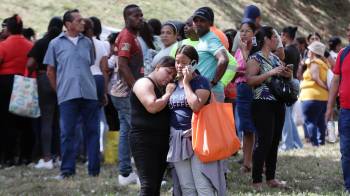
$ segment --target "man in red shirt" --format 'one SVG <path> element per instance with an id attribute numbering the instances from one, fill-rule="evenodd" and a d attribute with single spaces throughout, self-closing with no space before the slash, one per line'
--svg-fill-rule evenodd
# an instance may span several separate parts
<path id="1" fill-rule="evenodd" d="M 333 71 L 334 75 L 331 85 L 330 89 L 326 115 L 326 121 L 330 120 L 332 115 L 333 108 L 337 94 L 339 93 L 340 103 L 340 108 L 339 123 L 340 149 L 342 155 L 341 159 L 346 191 L 350 194 L 350 87 L 349 89 L 350 81 L 350 44 L 344 49 L 342 49 L 337 57 L 336 64 Z M 350 23 L 347 28 L 347 36 L 350 43 Z"/>
<path id="2" fill-rule="evenodd" d="M 118 56 L 118 63 L 114 73 L 118 79 L 112 86 L 110 94 L 112 95 L 111 98 L 113 104 L 118 113 L 120 125 L 118 153 L 119 169 L 118 167 L 119 172 L 118 181 L 120 185 L 125 186 L 131 183 L 135 183 L 137 179 L 137 175 L 132 171 L 129 144 L 129 134 L 131 117 L 130 92 L 132 87 L 137 79 L 143 76 L 143 56 L 141 48 L 137 38 L 137 34 L 142 27 L 143 23 L 143 14 L 141 9 L 136 5 L 132 4 L 125 7 L 123 12 L 125 23 L 125 28 L 121 31 L 116 40 L 115 46 L 116 56 Z"/>

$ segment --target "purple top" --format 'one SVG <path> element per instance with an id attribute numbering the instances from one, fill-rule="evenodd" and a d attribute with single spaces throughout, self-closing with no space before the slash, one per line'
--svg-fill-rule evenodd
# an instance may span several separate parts
<path id="1" fill-rule="evenodd" d="M 246 72 L 246 62 L 242 53 L 240 49 L 238 48 L 236 51 L 234 56 L 238 64 L 236 71 L 237 77 L 236 75 L 235 84 L 237 84 L 243 82 L 247 82 L 247 79 L 245 74 Z"/>

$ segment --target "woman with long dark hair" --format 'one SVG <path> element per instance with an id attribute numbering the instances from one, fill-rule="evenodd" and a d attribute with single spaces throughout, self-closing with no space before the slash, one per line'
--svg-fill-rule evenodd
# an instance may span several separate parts
<path id="1" fill-rule="evenodd" d="M 202 163 L 194 152 L 191 141 L 192 135 L 192 128 L 191 121 L 193 112 L 199 112 L 208 102 L 210 94 L 210 86 L 209 82 L 205 77 L 201 76 L 190 67 L 197 63 L 199 59 L 198 54 L 194 47 L 187 45 L 183 45 L 177 50 L 176 57 L 176 67 L 178 80 L 176 83 L 176 87 L 169 100 L 170 116 L 170 147 L 167 158 L 167 161 L 174 165 L 179 181 L 183 195 L 220 195 L 218 196 L 225 195 L 226 187 L 226 183 L 224 173 L 223 161 L 218 160 L 208 163 Z"/>
<path id="2" fill-rule="evenodd" d="M 256 51 L 250 58 L 247 64 L 247 83 L 254 88 L 254 95 L 252 107 L 253 120 L 256 130 L 254 151 L 253 152 L 253 162 L 252 175 L 254 188 L 258 189 L 262 189 L 262 176 L 264 164 L 266 169 L 265 171 L 266 181 L 267 185 L 271 187 L 283 187 L 285 184 L 275 178 L 278 148 L 281 137 L 284 122 L 285 108 L 285 104 L 274 97 L 268 86 L 269 80 L 274 76 L 281 76 L 290 78 L 292 75 L 292 70 L 282 65 L 282 63 L 277 56 L 272 53 L 277 47 L 277 36 L 272 27 L 264 26 L 256 34 L 257 47 L 253 47 L 253 51 Z"/>
<path id="3" fill-rule="evenodd" d="M 47 65 L 43 64 L 43 60 L 47 50 L 49 44 L 51 40 L 58 36 L 62 31 L 63 23 L 62 19 L 58 17 L 53 17 L 50 21 L 48 27 L 47 32 L 42 39 L 40 39 L 36 42 L 31 50 L 28 55 L 29 58 L 26 65 L 28 68 L 30 73 L 36 73 L 37 77 L 38 87 L 39 101 L 39 105 L 41 112 L 40 125 L 41 125 L 39 136 L 40 140 L 42 155 L 42 157 L 39 161 L 35 166 L 35 168 L 40 169 L 53 169 L 53 155 L 59 156 L 59 145 L 58 138 L 59 140 L 58 116 L 57 97 L 56 92 L 52 88 L 50 84 L 46 73 Z M 54 143 L 56 145 L 51 145 Z"/>
<path id="4" fill-rule="evenodd" d="M 254 125 L 252 121 L 251 108 L 253 97 L 253 91 L 251 87 L 247 84 L 247 79 L 246 75 L 247 63 L 250 52 L 252 48 L 255 43 L 253 43 L 255 29 L 255 25 L 253 21 L 246 19 L 242 21 L 239 32 L 240 32 L 240 42 L 238 48 L 235 53 L 235 58 L 238 64 L 237 70 L 235 78 L 235 83 L 237 91 L 236 103 L 235 110 L 235 118 L 236 126 L 238 130 L 239 134 L 243 133 L 243 165 L 240 170 L 245 173 L 247 172 L 251 172 L 252 155 L 254 140 L 254 135 L 255 129 Z"/>

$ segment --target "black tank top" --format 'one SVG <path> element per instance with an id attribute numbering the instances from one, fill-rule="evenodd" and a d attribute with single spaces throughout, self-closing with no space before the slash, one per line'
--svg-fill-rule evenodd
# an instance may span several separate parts
<path id="1" fill-rule="evenodd" d="M 138 134 L 162 134 L 169 135 L 170 129 L 170 115 L 169 110 L 167 106 L 161 111 L 154 114 L 148 112 L 142 104 L 136 95 L 132 90 L 131 92 L 131 96 L 130 100 L 131 104 L 131 133 L 133 134 L 137 133 Z M 157 87 L 154 81 L 148 77 L 144 77 L 150 80 L 153 84 L 155 93 L 157 98 L 162 98 L 163 94 Z"/>

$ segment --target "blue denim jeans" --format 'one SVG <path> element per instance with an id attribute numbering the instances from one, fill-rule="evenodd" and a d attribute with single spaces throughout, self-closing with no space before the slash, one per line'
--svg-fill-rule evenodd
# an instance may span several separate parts
<path id="1" fill-rule="evenodd" d="M 285 150 L 298 149 L 303 147 L 303 145 L 300 139 L 297 128 L 292 117 L 293 106 L 288 107 L 287 105 L 286 107 L 285 117 L 284 126 L 282 132 L 282 141 L 280 145 L 280 149 L 283 150 Z"/>
<path id="2" fill-rule="evenodd" d="M 304 118 L 304 123 L 305 125 L 310 138 L 311 144 L 314 146 L 324 145 L 325 143 L 325 132 L 326 128 L 325 115 L 327 105 L 327 101 L 321 101 L 311 100 L 309 101 L 302 101 L 302 107 Z"/>
<path id="3" fill-rule="evenodd" d="M 345 184 L 345 188 L 349 191 L 350 191 L 350 109 L 342 109 L 340 110 L 339 123 L 339 127 L 340 145 L 341 159 L 343 174 Z"/>
<path id="4" fill-rule="evenodd" d="M 114 106 L 118 113 L 118 116 L 120 124 L 119 137 L 118 155 L 119 167 L 118 165 L 119 174 L 128 176 L 132 171 L 131 162 L 130 152 L 129 141 L 130 121 L 131 119 L 131 112 L 130 97 L 119 97 L 111 96 L 111 99 Z"/>
<path id="5" fill-rule="evenodd" d="M 64 102 L 59 105 L 60 116 L 61 134 L 61 153 L 62 157 L 61 172 L 63 174 L 71 175 L 75 174 L 75 160 L 77 152 L 76 143 L 77 135 L 78 134 L 76 127 L 79 122 L 79 118 L 83 119 L 82 120 L 82 125 L 84 128 L 84 138 L 87 143 L 88 167 L 88 171 L 89 175 L 98 175 L 100 171 L 100 163 L 99 140 L 99 112 L 100 106 L 97 100 L 90 100 L 81 98 L 69 100 Z"/>

